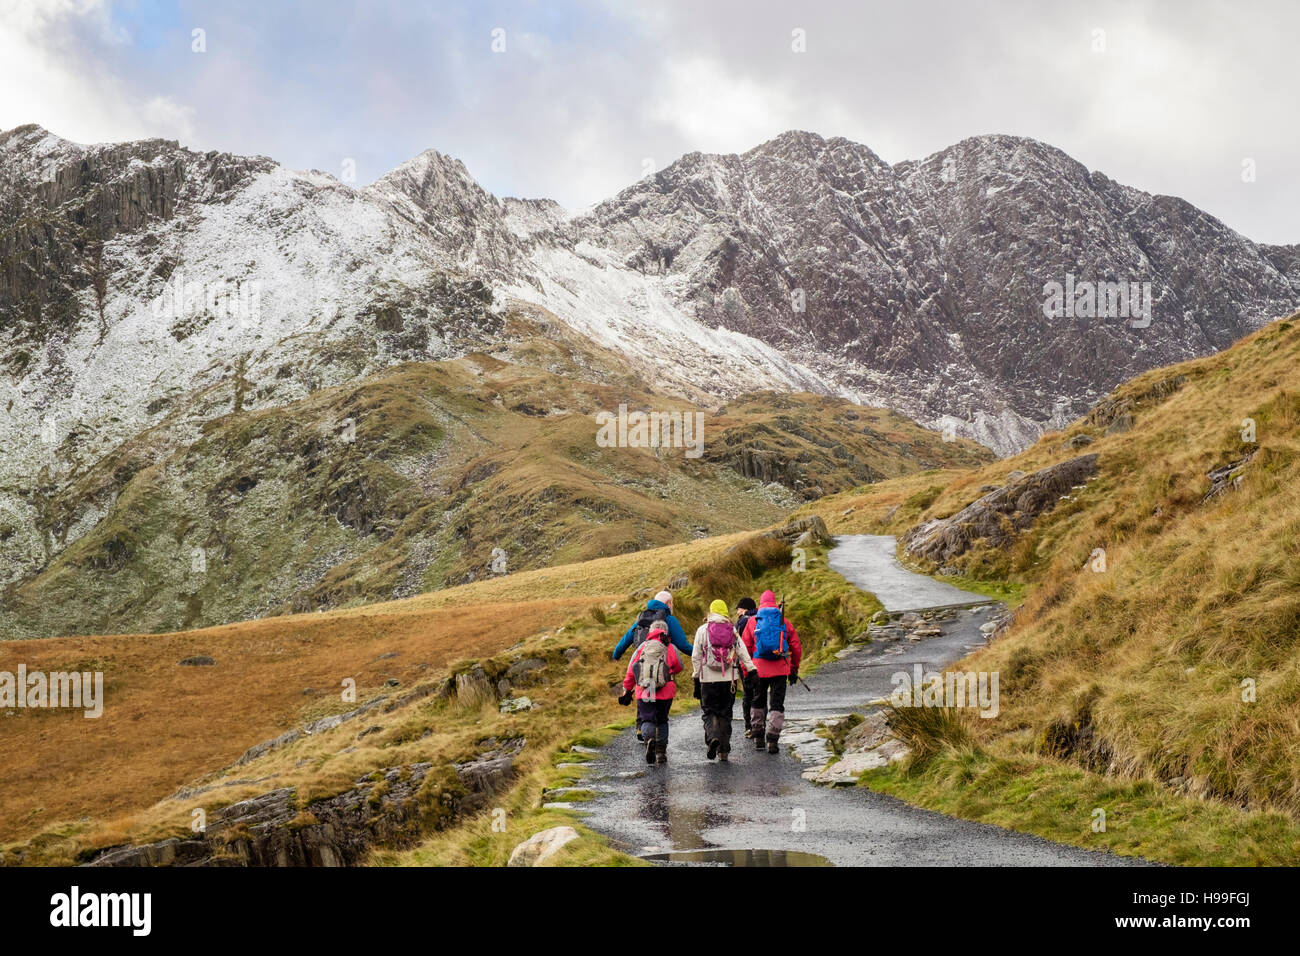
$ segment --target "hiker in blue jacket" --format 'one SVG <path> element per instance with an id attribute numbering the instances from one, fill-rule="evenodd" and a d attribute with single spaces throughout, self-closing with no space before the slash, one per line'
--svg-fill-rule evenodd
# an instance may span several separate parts
<path id="1" fill-rule="evenodd" d="M 679 621 L 672 615 L 673 605 L 673 595 L 666 590 L 661 591 L 648 601 L 646 607 L 618 643 L 612 653 L 612 659 L 617 660 L 630 648 L 643 641 L 648 634 L 652 623 L 661 619 L 666 624 L 671 644 L 681 653 L 688 656 L 693 654 L 693 645 L 689 642 Z"/>

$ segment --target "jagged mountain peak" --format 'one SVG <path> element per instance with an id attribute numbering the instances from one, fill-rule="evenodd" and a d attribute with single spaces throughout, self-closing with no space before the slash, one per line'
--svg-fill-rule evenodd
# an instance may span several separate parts
<path id="1" fill-rule="evenodd" d="M 429 148 L 397 166 L 366 188 L 381 192 L 401 191 L 408 194 L 414 185 L 418 191 L 434 188 L 468 188 L 485 192 L 469 172 L 464 163 L 459 159 Z"/>

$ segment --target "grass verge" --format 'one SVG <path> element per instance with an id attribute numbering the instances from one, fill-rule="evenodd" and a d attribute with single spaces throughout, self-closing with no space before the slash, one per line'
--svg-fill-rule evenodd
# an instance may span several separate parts
<path id="1" fill-rule="evenodd" d="M 1064 844 L 1175 865 L 1194 866 L 1293 866 L 1300 862 L 1300 825 L 1283 812 L 1247 811 L 1222 803 L 1179 795 L 1145 780 L 1126 780 L 1105 776 L 1045 758 L 1030 756 L 999 757 L 969 746 L 948 746 L 919 764 L 891 766 L 863 773 L 859 784 L 922 807 L 956 817 L 1029 833 Z M 1104 830 L 1093 829 L 1104 821 Z"/>

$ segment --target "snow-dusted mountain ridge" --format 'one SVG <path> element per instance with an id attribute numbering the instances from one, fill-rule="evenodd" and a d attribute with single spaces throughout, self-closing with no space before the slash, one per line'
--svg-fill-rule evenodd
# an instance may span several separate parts
<path id="1" fill-rule="evenodd" d="M 330 383 L 406 360 L 460 354 L 494 340 L 509 307 L 540 306 L 595 341 L 617 348 L 656 382 L 697 398 L 765 387 L 833 392 L 892 407 L 938 428 L 946 424 L 1003 452 L 1024 446 L 1043 428 L 1078 414 L 1113 385 L 1144 369 L 1215 350 L 1300 303 L 1300 258 L 1295 247 L 1261 247 L 1183 201 L 1129 189 L 1037 141 L 1004 136 L 975 137 L 920 161 L 888 165 L 862 144 L 793 131 L 740 155 L 690 154 L 576 218 L 548 200 L 500 199 L 481 188 L 462 164 L 430 149 L 360 190 L 317 171 L 292 172 L 265 158 L 194 152 L 167 140 L 79 147 L 30 125 L 0 135 L 0 401 L 10 409 L 0 430 L 13 474 L 30 473 L 69 430 L 84 435 L 81 453 L 92 456 L 164 414 L 171 402 L 201 386 L 239 378 L 244 407 L 278 404 Z M 1044 285 L 1068 280 L 1151 283 L 1151 324 L 1136 328 L 1122 318 L 1044 318 Z"/>

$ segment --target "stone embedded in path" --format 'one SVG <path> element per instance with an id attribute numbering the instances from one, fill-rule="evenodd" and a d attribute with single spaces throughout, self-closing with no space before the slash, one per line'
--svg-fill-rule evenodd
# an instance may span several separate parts
<path id="1" fill-rule="evenodd" d="M 578 832 L 572 826 L 560 826 L 543 830 L 516 846 L 512 852 L 507 865 L 511 867 L 528 867 L 541 865 L 556 855 L 565 845 L 579 838 Z"/>
<path id="2" fill-rule="evenodd" d="M 848 718 L 846 714 L 835 714 L 801 718 L 787 719 L 781 742 L 791 747 L 795 758 L 805 764 L 811 764 L 820 770 L 834 755 L 829 740 L 815 732 L 820 728 L 835 725 Z"/>
<path id="3" fill-rule="evenodd" d="M 542 794 L 544 801 L 554 797 L 560 797 L 568 793 L 581 792 L 590 792 L 592 788 L 584 786 L 563 786 L 552 788 L 543 788 Z"/>
<path id="4" fill-rule="evenodd" d="M 822 768 L 815 773 L 803 775 L 806 779 L 818 784 L 834 786 L 855 785 L 858 777 L 864 771 L 886 766 L 889 761 L 884 757 L 873 752 L 846 754 L 838 762 Z"/>

